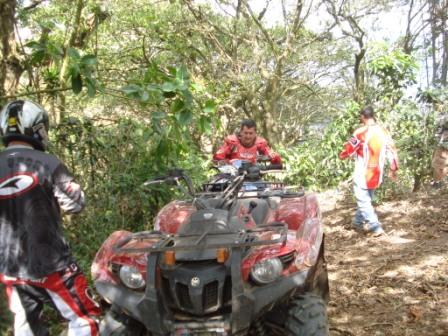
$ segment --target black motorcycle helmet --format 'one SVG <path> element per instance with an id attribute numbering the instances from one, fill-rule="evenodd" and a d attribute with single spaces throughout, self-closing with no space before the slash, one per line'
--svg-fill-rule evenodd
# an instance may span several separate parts
<path id="1" fill-rule="evenodd" d="M 47 111 L 41 106 L 33 102 L 25 100 L 17 100 L 7 104 L 0 113 L 0 134 L 6 147 L 11 141 L 22 141 L 28 143 L 38 150 L 45 151 L 48 145 L 48 138 L 49 120 Z"/>

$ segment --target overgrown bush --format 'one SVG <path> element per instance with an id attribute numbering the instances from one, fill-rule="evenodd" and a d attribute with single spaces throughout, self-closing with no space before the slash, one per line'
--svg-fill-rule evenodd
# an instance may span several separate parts
<path id="1" fill-rule="evenodd" d="M 327 125 L 321 138 L 316 137 L 308 139 L 303 143 L 294 147 L 286 148 L 280 148 L 279 151 L 285 159 L 285 166 L 289 173 L 287 183 L 298 184 L 311 189 L 321 190 L 326 188 L 335 186 L 342 181 L 350 177 L 351 171 L 351 166 L 349 162 L 340 160 L 338 155 L 347 139 L 358 125 L 358 116 L 359 106 L 355 103 L 349 103 L 347 107 L 336 116 L 334 120 Z"/>
<path id="2" fill-rule="evenodd" d="M 386 196 L 385 190 L 391 190 L 390 194 L 404 193 L 419 189 L 422 183 L 427 182 L 431 175 L 431 157 L 435 144 L 435 132 L 436 126 L 434 110 L 425 105 L 418 105 L 405 101 L 397 106 L 391 112 L 384 109 L 378 109 L 378 122 L 389 131 L 396 144 L 398 150 L 400 166 L 398 183 L 393 183 L 387 179 L 385 173 L 385 184 L 378 194 L 379 198 Z M 278 149 L 286 161 L 285 166 L 289 172 L 288 183 L 298 184 L 311 189 L 320 190 L 336 186 L 341 182 L 350 179 L 353 169 L 353 163 L 349 160 L 341 160 L 337 157 L 345 142 L 359 125 L 358 116 L 360 107 L 356 103 L 351 103 L 326 127 L 322 138 L 314 138 L 294 147 Z"/>
<path id="3" fill-rule="evenodd" d="M 133 231 L 147 230 L 152 228 L 152 220 L 157 211 L 175 195 L 171 189 L 160 187 L 151 190 L 141 185 L 149 178 L 163 174 L 169 169 L 179 167 L 187 170 L 195 181 L 205 179 L 207 162 L 192 144 L 189 151 L 180 150 L 174 146 L 176 140 L 172 139 L 173 148 L 167 148 L 165 157 L 157 154 L 157 144 L 151 130 L 147 125 L 128 119 L 119 120 L 117 124 L 94 126 L 89 119 L 71 119 L 64 121 L 53 134 L 54 138 L 52 150 L 65 162 L 74 173 L 86 192 L 87 207 L 80 215 L 67 217 L 66 228 L 72 247 L 84 270 L 88 271 L 95 253 L 109 234 L 118 229 Z"/>

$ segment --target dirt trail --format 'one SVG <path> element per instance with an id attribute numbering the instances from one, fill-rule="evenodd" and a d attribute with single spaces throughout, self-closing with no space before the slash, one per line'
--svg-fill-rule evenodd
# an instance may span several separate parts
<path id="1" fill-rule="evenodd" d="M 355 207 L 354 203 L 345 201 L 335 193 L 329 192 L 320 195 L 326 234 L 326 252 L 330 276 L 331 300 L 329 304 L 330 331 L 332 336 L 347 335 L 363 336 L 382 335 L 392 336 L 425 335 L 448 335 L 448 190 L 409 195 L 402 199 L 386 202 L 377 207 L 377 213 L 388 235 L 376 238 L 350 230 L 350 225 Z"/>

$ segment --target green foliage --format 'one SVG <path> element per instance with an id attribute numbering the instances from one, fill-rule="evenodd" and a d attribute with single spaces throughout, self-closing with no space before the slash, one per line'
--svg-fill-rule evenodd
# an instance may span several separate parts
<path id="1" fill-rule="evenodd" d="M 61 62 L 64 56 L 63 47 L 56 42 L 47 37 L 38 41 L 33 40 L 26 43 L 26 47 L 30 48 L 31 52 L 29 56 L 29 62 L 32 67 L 43 67 L 42 71 L 46 83 L 52 84 L 58 83 L 58 78 L 60 71 Z M 79 94 L 84 86 L 87 90 L 88 97 L 93 97 L 98 89 L 101 89 L 101 86 L 94 76 L 97 64 L 97 56 L 90 54 L 81 55 L 80 51 L 72 47 L 67 50 L 69 61 L 68 80 L 71 82 L 72 90 L 75 94 Z M 49 85 L 49 87 L 55 87 L 58 85 Z"/>
<path id="2" fill-rule="evenodd" d="M 147 230 L 152 228 L 152 220 L 157 211 L 176 194 L 169 188 L 150 189 L 142 187 L 143 182 L 155 176 L 163 174 L 170 168 L 179 167 L 186 169 L 195 181 L 204 180 L 206 162 L 192 146 L 189 151 L 173 156 L 162 157 L 154 155 L 157 144 L 153 139 L 153 130 L 146 124 L 129 119 L 122 119 L 117 124 L 97 127 L 88 119 L 71 118 L 64 121 L 52 135 L 52 150 L 64 161 L 75 174 L 85 190 L 88 204 L 84 212 L 79 215 L 66 218 L 66 230 L 72 247 L 84 270 L 88 273 L 89 265 L 98 249 L 109 234 L 116 230 L 123 229 L 133 231 Z"/>
<path id="3" fill-rule="evenodd" d="M 72 86 L 72 90 L 75 94 L 79 94 L 82 90 L 83 86 L 86 87 L 88 96 L 91 97 L 95 96 L 96 92 L 100 87 L 99 83 L 96 80 L 93 76 L 96 68 L 97 63 L 97 59 L 95 55 L 88 54 L 81 56 L 78 50 L 74 48 L 68 48 L 68 54 L 70 58 L 70 64 L 68 74 Z"/>
<path id="4" fill-rule="evenodd" d="M 438 110 L 442 110 L 444 105 L 446 105 L 448 101 L 448 88 L 429 88 L 424 90 L 420 89 L 418 90 L 417 97 L 418 101 L 425 104 L 434 104 Z"/>
<path id="5" fill-rule="evenodd" d="M 382 200 L 386 195 L 386 190 L 390 189 L 392 193 L 406 193 L 412 190 L 418 190 L 421 186 L 431 175 L 431 156 L 435 146 L 435 139 L 434 135 L 436 130 L 435 111 L 428 105 L 417 105 L 407 100 L 397 105 L 394 111 L 379 110 L 378 115 L 381 124 L 390 131 L 398 149 L 400 166 L 398 185 L 394 184 L 385 177 L 385 183 L 377 197 Z M 355 103 L 351 103 L 330 123 L 326 127 L 322 138 L 311 139 L 300 145 L 279 150 L 286 162 L 286 168 L 291 174 L 288 179 L 289 183 L 297 184 L 314 189 L 323 189 L 336 186 L 341 182 L 350 178 L 353 170 L 353 164 L 348 160 L 341 161 L 337 156 L 343 148 L 343 144 L 358 125 L 358 116 L 360 107 Z"/>
<path id="6" fill-rule="evenodd" d="M 348 139 L 358 123 L 358 115 L 359 107 L 355 102 L 350 102 L 343 111 L 340 112 L 330 124 L 326 125 L 324 134 L 322 138 L 308 139 L 304 144 L 288 148 L 284 148 L 280 150 L 281 155 L 286 158 L 286 168 L 291 174 L 287 181 L 290 183 L 297 184 L 314 189 L 319 189 L 336 186 L 336 185 L 350 176 L 351 171 L 349 163 L 338 158 L 339 153 L 342 149 L 344 144 Z"/>
<path id="7" fill-rule="evenodd" d="M 372 48 L 372 53 L 371 58 L 367 65 L 372 81 L 370 84 L 370 95 L 369 100 L 373 101 L 378 100 L 388 101 L 391 104 L 396 104 L 402 96 L 405 89 L 411 85 L 416 83 L 416 72 L 418 68 L 415 58 L 411 55 L 405 53 L 399 49 L 389 50 L 386 45 L 377 45 Z"/>
<path id="8" fill-rule="evenodd" d="M 419 110 L 414 104 L 403 105 L 397 113 L 400 117 L 397 121 L 397 130 L 402 130 L 400 135 L 397 141 L 397 145 L 401 152 L 400 159 L 405 174 L 413 177 L 413 189 L 418 190 L 423 180 L 431 174 L 431 156 L 435 146 L 435 133 L 436 125 L 433 111 L 429 110 Z"/>
<path id="9" fill-rule="evenodd" d="M 380 81 L 381 87 L 386 90 L 389 89 L 400 89 L 416 83 L 415 71 L 417 67 L 415 60 L 411 55 L 403 53 L 401 50 L 394 50 L 388 54 L 379 55 L 369 63 L 369 67 L 373 75 L 377 76 Z"/>
<path id="10" fill-rule="evenodd" d="M 216 110 L 216 103 L 212 100 L 208 99 L 203 103 L 194 99 L 193 93 L 198 96 L 203 92 L 202 88 L 191 81 L 187 68 L 183 65 L 176 67 L 169 67 L 165 70 L 152 62 L 142 76 L 138 76 L 121 90 L 129 97 L 136 100 L 143 107 L 149 109 L 149 115 L 152 140 L 156 145 L 155 155 L 165 158 L 169 152 L 178 154 L 190 151 L 191 132 L 196 129 L 200 133 L 210 134 L 212 121 Z"/>
<path id="11" fill-rule="evenodd" d="M 29 41 L 25 46 L 30 48 L 31 52 L 29 61 L 32 66 L 41 65 L 46 62 L 59 61 L 63 58 L 63 50 L 61 46 L 56 43 L 52 41 L 46 40 L 42 41 Z"/>

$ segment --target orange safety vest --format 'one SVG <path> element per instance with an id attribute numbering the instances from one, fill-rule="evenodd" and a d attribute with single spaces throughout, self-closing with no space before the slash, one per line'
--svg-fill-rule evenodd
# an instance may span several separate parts
<path id="1" fill-rule="evenodd" d="M 391 170 L 398 170 L 398 161 L 396 148 L 390 136 L 381 126 L 375 124 L 360 127 L 354 133 L 350 140 L 344 144 L 344 149 L 339 156 L 342 160 L 351 156 L 355 157 L 354 183 L 365 189 L 376 189 L 382 182 L 384 164 L 386 159 L 389 161 Z"/>

